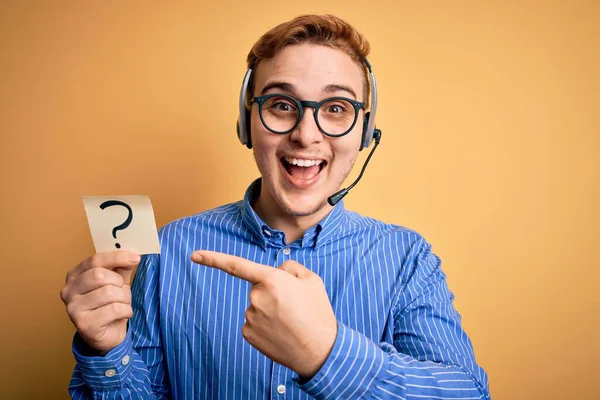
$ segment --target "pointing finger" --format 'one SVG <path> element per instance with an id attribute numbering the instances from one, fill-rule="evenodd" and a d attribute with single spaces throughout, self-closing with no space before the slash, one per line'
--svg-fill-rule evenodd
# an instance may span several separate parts
<path id="1" fill-rule="evenodd" d="M 275 271 L 273 268 L 247 260 L 243 258 L 222 253 L 210 251 L 196 251 L 191 255 L 191 260 L 196 263 L 221 270 L 231 275 L 247 281 L 253 284 L 257 284 Z"/>

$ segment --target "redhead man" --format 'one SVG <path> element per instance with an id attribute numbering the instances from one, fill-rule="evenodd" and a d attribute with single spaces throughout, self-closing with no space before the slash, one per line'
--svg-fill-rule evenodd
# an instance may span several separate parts
<path id="1" fill-rule="evenodd" d="M 261 177 L 249 185 L 243 200 L 172 222 L 160 230 L 161 254 L 141 257 L 124 251 L 96 254 L 69 271 L 61 296 L 77 330 L 72 347 L 77 364 L 68 390 L 73 398 L 280 399 L 489 399 L 487 375 L 476 363 L 470 340 L 463 330 L 437 256 L 431 252 L 431 246 L 414 231 L 359 215 L 344 208 L 343 202 L 332 198 L 350 172 L 359 151 L 374 139 L 379 144 L 380 132 L 373 129 L 376 96 L 368 62 L 369 42 L 346 22 L 333 16 L 305 15 L 275 27 L 260 38 L 248 55 L 248 70 L 242 90 L 238 138 L 252 149 Z M 130 291 L 131 270 L 140 263 Z"/>

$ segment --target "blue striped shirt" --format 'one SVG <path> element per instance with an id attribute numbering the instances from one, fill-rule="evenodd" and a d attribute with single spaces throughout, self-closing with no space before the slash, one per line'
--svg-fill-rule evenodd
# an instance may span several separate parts
<path id="1" fill-rule="evenodd" d="M 103 357 L 92 357 L 79 337 L 75 336 L 72 349 L 77 362 L 69 387 L 72 398 L 111 399 L 115 398 L 240 399 L 490 399 L 486 372 L 476 364 L 471 343 L 463 329 L 438 258 L 431 251 L 431 246 L 417 233 L 399 226 L 384 223 L 346 210 L 341 202 L 318 224 L 307 230 L 302 238 L 288 245 L 283 233 L 266 225 L 252 209 L 251 203 L 259 191 L 260 179 L 247 189 L 244 200 L 172 222 L 160 230 L 161 254 L 143 256 L 132 286 L 133 315 L 125 341 Z M 274 267 L 292 258 L 322 278 L 338 323 L 338 332 L 332 351 L 316 375 L 307 381 L 301 381 L 295 372 L 270 360 L 242 338 L 241 330 L 252 284 L 220 271 L 193 263 L 189 256 L 197 249 L 220 251 Z"/>

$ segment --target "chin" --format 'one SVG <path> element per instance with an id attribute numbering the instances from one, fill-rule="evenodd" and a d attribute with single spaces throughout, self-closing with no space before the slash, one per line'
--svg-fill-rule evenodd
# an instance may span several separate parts
<path id="1" fill-rule="evenodd" d="M 288 197 L 284 200 L 277 196 L 277 202 L 282 210 L 288 215 L 296 217 L 307 217 L 316 214 L 325 208 L 328 207 L 327 198 L 319 196 L 313 196 L 306 194 L 302 195 Z"/>

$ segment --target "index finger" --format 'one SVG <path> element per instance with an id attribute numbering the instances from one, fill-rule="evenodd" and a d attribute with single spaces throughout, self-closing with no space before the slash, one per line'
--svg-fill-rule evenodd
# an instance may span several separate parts
<path id="1" fill-rule="evenodd" d="M 200 250 L 194 252 L 191 257 L 192 261 L 214 268 L 221 270 L 231 275 L 247 281 L 253 284 L 259 283 L 276 270 L 272 268 L 261 264 L 255 263 L 247 259 L 218 252 Z"/>

